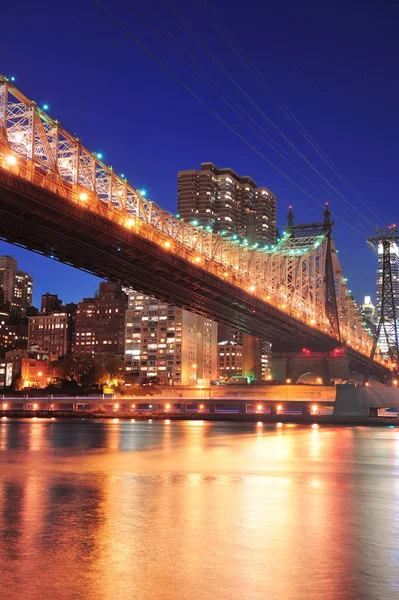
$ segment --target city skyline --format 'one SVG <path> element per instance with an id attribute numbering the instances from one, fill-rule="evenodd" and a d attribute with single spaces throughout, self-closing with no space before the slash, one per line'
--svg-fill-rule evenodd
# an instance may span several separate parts
<path id="1" fill-rule="evenodd" d="M 345 6 L 345 21 L 325 7 L 317 7 L 310 3 L 297 7 L 291 2 L 271 7 L 256 7 L 260 17 L 247 25 L 225 9 L 225 2 L 220 1 L 213 9 L 225 18 L 226 27 L 239 37 L 241 45 L 251 60 L 330 157 L 350 180 L 387 218 L 378 220 L 312 155 L 311 160 L 371 222 L 350 211 L 345 220 L 361 231 L 361 235 L 341 223 L 342 198 L 329 202 L 336 222 L 334 234 L 356 301 L 373 292 L 376 258 L 367 248 L 366 237 L 374 233 L 373 224 L 385 225 L 394 220 L 393 208 L 396 191 L 393 175 L 396 155 L 397 123 L 394 117 L 394 103 L 385 99 L 397 97 L 397 81 L 388 76 L 397 56 L 393 38 L 384 23 L 395 18 L 397 7 L 391 7 L 382 15 L 372 5 L 359 8 Z M 73 10 L 64 13 L 60 28 L 76 34 L 77 48 L 61 48 L 56 60 L 46 50 L 48 41 L 37 40 L 50 66 L 54 64 L 63 75 L 58 86 L 45 72 L 33 74 L 25 63 L 27 44 L 21 30 L 21 42 L 11 53 L 1 52 L 7 59 L 1 68 L 6 74 L 17 78 L 17 84 L 40 103 L 49 103 L 49 113 L 72 129 L 91 148 L 102 152 L 106 161 L 125 173 L 133 184 L 146 190 L 159 205 L 171 210 L 177 207 L 177 170 L 196 168 L 199 163 L 207 160 L 246 173 L 275 193 L 278 203 L 278 226 L 282 227 L 288 204 L 292 204 L 298 221 L 317 219 L 321 209 L 229 131 L 156 64 L 119 32 L 109 20 L 89 3 L 78 8 L 90 21 L 92 28 L 84 28 L 72 18 Z M 287 121 L 261 87 L 211 25 L 205 16 L 192 7 L 182 6 L 181 18 L 190 23 L 198 17 L 198 34 L 216 55 L 226 57 L 226 67 L 242 83 L 251 76 L 251 97 L 303 151 L 303 138 Z M 91 295 L 99 280 L 32 254 L 28 256 L 21 249 L 0 243 L 0 254 L 13 254 L 36 279 L 43 271 L 48 282 L 54 282 L 65 301 Z M 110 80 L 117 82 L 118 95 L 111 86 L 104 90 L 95 67 L 92 74 L 78 64 L 83 42 L 97 48 L 99 61 L 112 66 Z M 283 165 L 268 146 L 254 137 L 236 118 L 231 125 L 279 166 Z M 118 103 L 134 89 L 134 105 L 129 123 L 118 109 Z M 156 54 L 163 50 L 163 45 L 141 26 L 139 33 Z M 232 115 L 208 92 L 205 99 L 230 122 Z M 203 94 L 204 88 L 190 73 L 181 72 L 181 64 L 175 63 L 176 70 Z M 265 18 L 274 25 L 263 38 L 259 35 Z M 51 10 L 45 1 L 37 9 L 44 20 Z M 332 39 L 339 35 L 342 56 L 337 57 Z M 372 25 L 373 62 L 368 58 L 370 41 L 368 31 Z M 4 51 L 11 42 L 5 30 L 0 46 Z M 36 287 L 35 299 L 51 287 L 45 282 L 42 288 Z M 98 30 L 105 33 L 107 42 L 96 44 Z M 285 18 L 288 7 L 293 18 L 288 24 Z M 131 13 L 126 22 L 129 28 L 134 26 Z M 8 6 L 10 21 L 16 8 Z M 159 89 L 168 91 L 167 98 L 157 93 Z M 111 107 L 112 119 L 103 120 Z M 168 52 L 164 60 L 174 61 Z M 141 83 L 137 94 L 136 80 Z M 362 110 L 356 110 L 361 99 Z"/>

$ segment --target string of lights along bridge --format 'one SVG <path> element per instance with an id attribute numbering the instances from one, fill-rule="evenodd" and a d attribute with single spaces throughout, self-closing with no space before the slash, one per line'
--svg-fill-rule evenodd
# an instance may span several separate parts
<path id="1" fill-rule="evenodd" d="M 233 324 L 252 332 L 267 310 L 274 318 L 288 324 L 292 332 L 299 331 L 298 338 L 320 339 L 330 349 L 341 346 L 355 352 L 367 362 L 373 347 L 373 339 L 357 308 L 342 272 L 333 239 L 331 215 L 327 205 L 321 223 L 295 224 L 291 208 L 286 228 L 275 245 L 249 246 L 247 241 L 224 232 L 214 233 L 210 227 L 200 227 L 162 209 L 129 184 L 126 178 L 103 163 L 101 154 L 89 151 L 77 137 L 67 132 L 58 121 L 49 116 L 45 106 L 40 107 L 20 91 L 10 79 L 0 75 L 0 151 L 1 197 L 10 192 L 10 203 L 2 205 L 0 220 L 4 225 L 0 232 L 2 238 L 100 275 L 109 275 L 109 271 L 89 266 L 81 252 L 78 257 L 73 247 L 63 247 L 61 234 L 51 243 L 50 221 L 58 218 L 57 227 L 65 227 L 65 222 L 86 222 L 86 229 L 98 227 L 98 257 L 105 246 L 105 241 L 101 246 L 100 227 L 94 219 L 101 218 L 103 236 L 105 224 L 109 235 L 114 227 L 115 252 L 111 257 L 116 268 L 122 255 L 127 255 L 129 246 L 140 241 L 148 248 L 156 246 L 158 263 L 174 260 L 183 262 L 199 300 L 188 307 L 198 312 L 201 298 L 210 318 L 217 318 L 216 294 L 213 299 L 214 313 L 209 298 L 209 285 L 220 285 L 220 294 L 232 295 L 233 314 L 243 313 L 242 321 Z M 38 217 L 37 226 L 23 229 L 27 209 L 17 209 L 16 197 L 31 201 L 30 218 Z M 393 366 L 376 349 L 373 363 L 387 369 Z M 179 302 L 166 288 L 157 290 L 158 295 L 172 301 Z M 76 227 L 71 225 L 69 235 L 75 236 L 73 246 L 77 248 Z M 89 255 L 92 249 L 87 232 L 86 249 L 83 253 Z M 61 204 L 65 213 L 64 223 L 58 216 Z M 151 283 L 143 280 L 142 287 L 151 292 Z M 123 280 L 123 273 L 115 271 L 115 278 Z M 132 269 L 140 262 L 138 258 L 131 261 Z M 252 306 L 251 315 L 244 316 L 248 306 Z M 208 286 L 207 291 L 197 282 L 205 282 Z M 47 211 L 39 222 L 40 210 Z M 273 334 L 269 332 L 268 339 L 273 342 Z M 79 238 L 82 248 L 85 240 Z M 164 258 L 165 252 L 173 258 Z"/>

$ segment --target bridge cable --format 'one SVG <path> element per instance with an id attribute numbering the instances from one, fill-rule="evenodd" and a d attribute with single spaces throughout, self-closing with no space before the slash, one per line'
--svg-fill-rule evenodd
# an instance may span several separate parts
<path id="1" fill-rule="evenodd" d="M 328 201 L 333 200 L 339 204 L 343 202 L 321 183 L 317 180 L 315 176 L 305 170 L 303 166 L 282 147 L 229 93 L 224 90 L 222 86 L 191 53 L 165 26 L 161 24 L 162 29 L 168 34 L 199 67 L 217 87 L 221 88 L 223 92 L 230 102 L 220 93 L 212 87 L 212 85 L 165 37 L 133 4 L 130 0 L 125 0 L 131 10 L 140 16 L 144 23 L 146 23 L 167 46 L 172 49 L 187 66 L 202 79 L 207 86 L 247 125 L 284 160 L 302 177 L 324 197 Z M 340 209 L 347 213 L 349 219 L 354 217 L 348 213 L 348 208 L 344 203 Z M 252 125 L 238 111 L 242 111 L 254 125 Z M 231 103 L 235 104 L 238 109 L 234 108 Z M 363 235 L 367 237 L 367 232 L 364 231 Z M 259 131 L 263 132 L 263 136 Z"/>
<path id="2" fill-rule="evenodd" d="M 197 2 L 203 12 L 240 59 L 247 67 L 250 72 L 254 75 L 268 95 L 283 113 L 294 125 L 298 129 L 305 139 L 313 148 L 320 157 L 344 184 L 345 183 L 359 201 L 378 219 L 389 220 L 382 212 L 374 208 L 372 204 L 349 180 L 323 150 L 289 108 L 280 100 L 270 84 L 266 81 L 264 77 L 257 67 L 251 63 L 244 51 L 234 39 L 232 35 L 222 23 L 210 5 L 205 0 L 209 13 L 199 0 Z"/>
<path id="3" fill-rule="evenodd" d="M 97 0 L 91 0 L 101 11 L 123 31 L 170 75 L 188 92 L 195 98 L 217 118 L 222 123 L 233 133 L 265 161 L 269 164 L 279 173 L 307 196 L 318 204 L 324 206 L 321 202 L 296 182 L 269 159 L 221 116 L 208 104 L 201 98 L 177 75 L 143 43 L 122 23 Z M 363 233 L 338 215 L 336 215 L 339 220 L 352 229 L 364 237 Z"/>

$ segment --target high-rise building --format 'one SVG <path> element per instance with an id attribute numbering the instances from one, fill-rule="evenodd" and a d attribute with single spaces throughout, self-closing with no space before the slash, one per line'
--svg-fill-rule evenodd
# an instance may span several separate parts
<path id="1" fill-rule="evenodd" d="M 32 305 L 33 279 L 25 272 L 18 270 L 18 265 L 16 260 L 10 255 L 0 256 L 0 288 L 2 292 L 2 297 L 1 302 L 5 304 L 9 304 L 11 313 L 17 317 L 22 318 L 26 317 L 28 307 Z"/>
<path id="2" fill-rule="evenodd" d="M 73 351 L 75 354 L 84 353 L 95 354 L 97 347 L 97 303 L 96 298 L 84 298 L 79 304 L 78 302 L 75 319 L 75 330 Z"/>
<path id="3" fill-rule="evenodd" d="M 73 350 L 76 354 L 81 353 L 100 354 L 105 353 L 114 355 L 123 358 L 125 349 L 125 322 L 128 299 L 120 284 L 109 282 L 101 282 L 96 298 L 85 298 L 78 303 L 75 318 L 75 329 Z"/>
<path id="4" fill-rule="evenodd" d="M 62 300 L 58 298 L 58 294 L 52 294 L 48 292 L 43 294 L 41 298 L 41 313 L 49 313 L 61 310 L 62 306 Z"/>
<path id="5" fill-rule="evenodd" d="M 265 187 L 258 188 L 253 179 L 247 176 L 239 176 L 229 168 L 219 169 L 211 163 L 201 163 L 201 170 L 194 170 L 178 171 L 178 213 L 181 218 L 199 225 L 212 227 L 214 231 L 225 231 L 248 239 L 249 244 L 269 244 L 274 242 L 277 236 L 276 217 L 276 199 L 273 193 Z"/>
<path id="6" fill-rule="evenodd" d="M 125 350 L 125 327 L 126 311 L 128 304 L 128 297 L 119 283 L 107 282 L 101 282 L 99 288 L 98 297 L 96 298 L 97 310 L 96 339 L 97 352 L 102 353 L 109 353 L 123 358 Z"/>
<path id="7" fill-rule="evenodd" d="M 363 304 L 361 306 L 361 314 L 363 318 L 369 322 L 373 322 L 374 319 L 375 307 L 372 302 L 370 296 L 365 296 Z"/>
<path id="8" fill-rule="evenodd" d="M 40 351 L 54 355 L 59 357 L 63 357 L 69 354 L 71 350 L 71 315 L 65 310 L 61 310 L 63 311 L 46 314 L 41 313 L 36 316 L 29 317 L 28 334 L 28 349 L 37 346 Z"/>
<path id="9" fill-rule="evenodd" d="M 242 345 L 232 341 L 231 342 L 223 341 L 218 343 L 218 375 L 219 379 L 229 379 L 235 376 L 242 376 Z"/>
<path id="10" fill-rule="evenodd" d="M 126 370 L 138 378 L 156 377 L 166 383 L 188 384 L 215 379 L 217 374 L 217 325 L 208 319 L 134 291 L 129 291 L 129 302 L 126 318 L 126 333 L 125 356 Z"/>
<path id="11" fill-rule="evenodd" d="M 393 294 L 395 302 L 397 323 L 398 323 L 399 311 L 399 248 L 396 243 L 392 243 L 390 247 L 390 261 L 392 278 Z M 381 316 L 382 294 L 383 268 L 383 249 L 382 244 L 378 244 L 378 261 L 376 283 L 376 298 L 375 321 L 377 325 Z M 383 354 L 388 353 L 388 345 L 384 329 L 382 327 L 379 342 L 379 346 Z M 384 316 L 389 318 L 391 314 L 387 312 Z M 398 336 L 399 334 L 399 325 L 397 325 L 398 329 Z M 390 310 L 388 306 L 386 310 Z"/>
<path id="12" fill-rule="evenodd" d="M 17 319 L 7 311 L 0 310 L 0 352 L 2 352 L 13 349 L 23 349 L 27 347 L 28 330 L 27 321 L 26 319 Z"/>

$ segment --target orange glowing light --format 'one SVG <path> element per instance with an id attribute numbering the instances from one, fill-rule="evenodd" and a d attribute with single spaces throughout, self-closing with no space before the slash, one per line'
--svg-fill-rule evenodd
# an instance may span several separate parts
<path id="1" fill-rule="evenodd" d="M 36 410 L 38 408 L 38 404 L 34 403 L 36 404 L 33 404 L 33 408 Z"/>
<path id="2" fill-rule="evenodd" d="M 129 227 L 133 227 L 135 223 L 135 220 L 133 219 L 129 219 L 127 222 L 127 226 Z"/>
<path id="3" fill-rule="evenodd" d="M 13 155 L 9 155 L 6 160 L 6 162 L 10 165 L 15 165 L 17 161 L 16 162 L 16 157 Z"/>
<path id="4" fill-rule="evenodd" d="M 164 245 L 165 247 L 165 248 L 169 249 L 171 247 L 171 243 L 168 241 L 166 241 Z"/>
<path id="5" fill-rule="evenodd" d="M 261 408 L 263 408 L 261 404 L 259 404 L 257 406 L 257 410 L 259 411 L 263 409 Z"/>
<path id="6" fill-rule="evenodd" d="M 4 410 L 7 409 L 8 406 L 7 403 L 3 403 L 3 408 Z"/>
<path id="7" fill-rule="evenodd" d="M 318 406 L 317 405 L 313 405 L 312 408 L 312 412 L 315 413 L 317 412 L 318 408 Z"/>
<path id="8" fill-rule="evenodd" d="M 261 421 L 258 421 L 257 424 L 258 427 L 262 427 L 263 425 Z"/>
<path id="9" fill-rule="evenodd" d="M 134 404 L 132 404 L 131 407 L 133 409 L 137 406 Z"/>
<path id="10" fill-rule="evenodd" d="M 168 402 L 165 406 L 166 410 L 169 410 L 170 409 L 170 405 Z"/>
<path id="11" fill-rule="evenodd" d="M 79 195 L 79 199 L 83 201 L 85 201 L 89 198 L 88 197 L 87 193 L 83 192 Z"/>
<path id="12" fill-rule="evenodd" d="M 255 287 L 254 285 L 251 285 L 249 289 L 250 292 L 254 292 L 256 288 Z"/>
<path id="13" fill-rule="evenodd" d="M 38 373 L 39 378 L 40 377 L 41 377 L 43 373 L 40 371 Z"/>
<path id="14" fill-rule="evenodd" d="M 317 379 L 317 383 L 322 383 L 322 378 L 318 377 Z"/>
<path id="15" fill-rule="evenodd" d="M 204 407 L 204 405 L 202 404 L 200 404 L 199 408 L 201 411 Z"/>
<path id="16" fill-rule="evenodd" d="M 289 378 L 287 378 L 286 381 L 287 384 L 290 384 L 291 383 L 291 379 Z"/>
<path id="17" fill-rule="evenodd" d="M 282 405 L 277 405 L 277 411 L 281 411 L 282 409 Z"/>
<path id="18" fill-rule="evenodd" d="M 195 262 L 200 263 L 201 261 L 201 257 L 197 256 L 195 259 Z"/>
<path id="19" fill-rule="evenodd" d="M 119 408 L 119 404 L 117 403 L 115 403 L 114 406 L 115 409 L 118 409 Z"/>
<path id="20" fill-rule="evenodd" d="M 311 325 L 315 325 L 316 321 L 315 319 L 311 319 L 310 323 Z"/>

